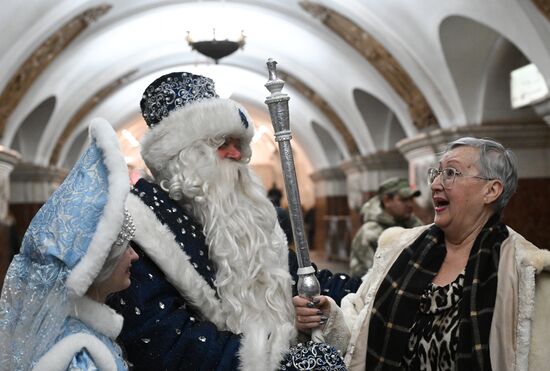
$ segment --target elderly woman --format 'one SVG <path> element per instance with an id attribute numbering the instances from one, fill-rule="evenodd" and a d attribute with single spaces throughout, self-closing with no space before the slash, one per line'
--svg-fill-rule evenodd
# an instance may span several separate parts
<path id="1" fill-rule="evenodd" d="M 311 302 L 299 297 L 293 298 L 297 314 L 296 325 L 303 333 L 320 326 L 327 341 L 345 352 L 345 360 L 350 370 L 546 370 L 550 362 L 550 352 L 546 351 L 550 332 L 550 323 L 546 318 L 549 309 L 548 296 L 550 285 L 547 271 L 550 267 L 550 252 L 538 249 L 500 221 L 502 211 L 517 188 L 517 167 L 514 155 L 500 144 L 490 140 L 463 138 L 450 143 L 440 159 L 438 168 L 429 169 L 428 177 L 435 213 L 434 224 L 411 229 L 391 228 L 380 237 L 374 264 L 357 293 L 345 296 L 340 310 L 330 298 L 320 296 Z"/>
<path id="2" fill-rule="evenodd" d="M 138 257 L 129 244 L 135 230 L 131 215 L 123 208 L 130 187 L 127 166 L 119 149 L 117 137 L 109 123 L 101 119 L 95 119 L 90 126 L 91 144 L 62 183 L 34 217 L 25 235 L 20 252 L 11 263 L 4 284 L 0 304 L 0 370 L 98 370 L 121 371 L 128 368 L 115 341 L 122 327 L 123 318 L 103 303 L 109 294 L 125 289 L 130 285 L 130 266 Z"/>

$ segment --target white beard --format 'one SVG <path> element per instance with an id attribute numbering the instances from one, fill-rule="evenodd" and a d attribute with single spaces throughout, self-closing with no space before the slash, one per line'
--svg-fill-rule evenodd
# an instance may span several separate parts
<path id="1" fill-rule="evenodd" d="M 222 305 L 228 329 L 235 333 L 245 333 L 255 327 L 262 327 L 269 333 L 277 333 L 276 328 L 294 323 L 294 311 L 291 300 L 291 277 L 288 271 L 288 249 L 284 235 L 278 224 L 275 209 L 266 196 L 263 186 L 246 164 L 230 160 L 220 160 L 214 150 L 212 156 L 201 151 L 196 152 L 202 152 L 200 158 L 190 159 L 187 155 L 182 174 L 186 184 L 182 188 L 186 208 L 202 223 L 210 257 L 217 267 L 215 286 Z"/>

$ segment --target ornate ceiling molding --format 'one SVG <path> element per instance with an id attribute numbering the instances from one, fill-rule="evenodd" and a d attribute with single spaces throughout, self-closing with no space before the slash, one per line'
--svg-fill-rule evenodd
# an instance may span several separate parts
<path id="1" fill-rule="evenodd" d="M 357 172 L 361 172 L 377 170 L 387 170 L 402 169 L 406 171 L 408 167 L 408 162 L 400 152 L 396 149 L 393 149 L 388 151 L 380 151 L 364 156 L 354 158 L 341 164 L 340 167 L 347 175 Z"/>
<path id="2" fill-rule="evenodd" d="M 131 76 L 135 74 L 138 70 L 134 69 L 113 81 L 99 90 L 86 101 L 76 112 L 69 121 L 56 143 L 50 159 L 50 165 L 56 166 L 60 158 L 61 152 L 71 135 L 76 129 L 84 117 L 109 95 L 121 86 L 126 84 L 129 80 Z"/>
<path id="3" fill-rule="evenodd" d="M 407 72 L 384 46 L 372 36 L 348 18 L 324 6 L 305 0 L 300 1 L 300 2 L 301 7 L 314 16 L 320 19 L 321 22 L 343 39 L 377 69 L 378 71 L 408 106 L 409 113 L 415 126 L 420 129 L 437 125 L 437 120 L 430 107 L 426 99 Z M 546 1 L 544 0 L 532 0 L 535 1 Z"/>
<path id="4" fill-rule="evenodd" d="M 321 169 L 317 171 L 310 174 L 310 177 L 314 183 L 321 181 L 328 181 L 332 180 L 341 181 L 345 181 L 346 177 L 344 172 L 341 168 L 337 167 L 332 167 L 334 168 L 329 168 Z"/>
<path id="5" fill-rule="evenodd" d="M 550 0 L 532 0 L 532 1 L 535 5 L 546 18 L 550 21 Z"/>
<path id="6" fill-rule="evenodd" d="M 293 75 L 291 75 L 283 71 L 278 71 L 281 79 L 282 79 L 287 83 L 291 85 L 309 100 L 326 116 L 335 128 L 342 136 L 347 147 L 348 151 L 351 156 L 360 154 L 359 149 L 351 132 L 347 128 L 342 120 L 339 116 L 327 102 L 312 89 L 302 81 Z"/>
<path id="7" fill-rule="evenodd" d="M 400 140 L 396 145 L 397 149 L 410 161 L 413 155 L 436 154 L 444 150 L 447 144 L 462 137 L 491 138 L 497 141 L 503 145 L 513 150 L 520 149 L 541 149 L 550 148 L 550 128 L 547 124 L 539 122 L 533 123 L 521 123 L 511 124 L 507 123 L 487 125 L 473 125 L 443 129 L 437 129 L 429 132 L 421 133 L 413 137 Z"/>
<path id="8" fill-rule="evenodd" d="M 19 68 L 7 84 L 0 95 L 0 137 L 2 137 L 5 126 L 9 117 L 20 102 L 23 97 L 40 75 L 57 56 L 83 31 L 93 22 L 108 12 L 113 7 L 107 4 L 103 4 L 96 7 L 89 8 L 73 18 L 58 29 L 55 33 L 50 36 L 39 46 L 34 51 Z"/>

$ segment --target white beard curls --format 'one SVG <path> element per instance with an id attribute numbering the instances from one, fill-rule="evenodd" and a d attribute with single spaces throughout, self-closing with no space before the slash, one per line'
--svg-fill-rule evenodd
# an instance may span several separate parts
<path id="1" fill-rule="evenodd" d="M 202 223 L 210 257 L 217 267 L 215 286 L 222 303 L 228 329 L 237 334 L 245 332 L 253 326 L 264 326 L 268 329 L 274 329 L 283 324 L 293 324 L 294 312 L 291 299 L 291 277 L 288 271 L 288 250 L 282 230 L 278 226 L 275 209 L 266 196 L 263 186 L 258 179 L 250 170 L 248 164 L 226 159 L 219 159 L 215 150 L 203 143 L 195 146 L 179 156 L 181 176 L 184 180 L 181 190 L 184 196 L 181 202 Z"/>

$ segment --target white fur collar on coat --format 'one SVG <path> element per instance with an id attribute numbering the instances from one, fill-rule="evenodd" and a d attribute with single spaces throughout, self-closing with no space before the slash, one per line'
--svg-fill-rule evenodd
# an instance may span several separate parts
<path id="1" fill-rule="evenodd" d="M 550 357 L 547 351 L 532 351 L 538 345 L 532 341 L 537 338 L 548 340 L 548 322 L 544 317 L 549 306 L 546 298 L 539 296 L 540 286 L 550 293 L 550 251 L 539 249 L 509 227 L 509 237 L 502 243 L 501 256 L 508 251 L 509 258 L 501 259 L 499 266 L 499 278 L 502 272 L 510 276 L 499 280 L 499 291 L 501 285 L 508 293 L 510 301 L 503 302 L 499 295 L 504 295 L 504 291 L 497 295 L 494 318 L 499 316 L 507 323 L 511 323 L 514 328 L 504 334 L 512 333 L 505 340 L 497 337 L 504 332 L 496 330 L 501 324 L 493 322 L 491 330 L 491 362 L 497 364 L 493 359 L 494 355 L 504 356 L 512 360 L 505 370 L 528 370 L 530 364 L 547 365 L 550 361 Z M 342 301 L 342 309 L 347 327 L 351 332 L 345 360 L 350 370 L 364 369 L 368 329 L 364 324 L 369 320 L 371 308 L 380 283 L 402 250 L 408 246 L 431 225 L 410 229 L 396 227 L 387 229 L 380 237 L 373 267 L 363 279 L 364 283 L 355 294 L 348 295 Z M 545 271 L 546 276 L 539 280 L 534 276 Z M 331 338 L 332 334 L 326 333 L 325 338 Z M 342 320 L 336 325 L 343 326 Z M 510 312 L 510 307 L 518 307 Z M 513 267 L 505 272 L 508 266 Z"/>
<path id="2" fill-rule="evenodd" d="M 116 339 L 122 330 L 123 322 L 123 317 L 107 305 L 100 303 L 85 296 L 75 299 L 71 311 L 71 316 L 78 319 L 94 330 L 112 339 Z"/>
<path id="3" fill-rule="evenodd" d="M 127 200 L 127 208 L 134 217 L 136 232 L 134 239 L 142 248 L 147 255 L 164 273 L 168 281 L 174 286 L 190 305 L 203 314 L 205 318 L 214 323 L 219 330 L 231 330 L 227 325 L 224 318 L 224 312 L 231 309 L 222 308 L 222 303 L 217 297 L 215 292 L 191 264 L 189 256 L 181 249 L 170 229 L 159 221 L 154 213 L 137 196 L 130 194 Z M 266 323 L 264 318 L 261 322 L 253 323 L 244 331 L 239 352 L 242 370 L 250 371 L 263 370 L 275 370 L 279 368 L 279 363 L 288 349 L 289 343 L 295 338 L 296 331 L 292 322 L 271 324 Z M 283 232 L 279 230 L 280 238 L 284 242 Z M 284 259 L 280 258 L 282 262 L 287 262 L 287 254 Z"/>

